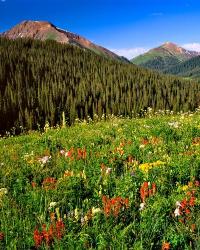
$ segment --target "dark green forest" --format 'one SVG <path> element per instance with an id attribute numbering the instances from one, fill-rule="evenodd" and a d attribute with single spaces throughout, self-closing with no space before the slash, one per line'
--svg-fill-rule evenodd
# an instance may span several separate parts
<path id="1" fill-rule="evenodd" d="M 19 128 L 21 126 L 27 129 L 36 129 L 43 126 L 48 121 L 52 127 L 61 122 L 63 111 L 65 114 L 68 124 L 72 124 L 76 118 L 84 119 L 90 116 L 92 119 L 95 113 L 100 116 L 110 114 L 128 116 L 134 116 L 147 107 L 151 107 L 155 110 L 162 109 L 167 109 L 177 111 L 184 111 L 193 110 L 200 105 L 200 84 L 190 81 L 186 81 L 170 76 L 166 76 L 129 64 L 113 61 L 97 55 L 85 49 L 78 48 L 72 45 L 62 45 L 50 40 L 45 42 L 22 39 L 12 41 L 4 38 L 0 38 L 0 131 L 10 130 L 13 127 Z"/>
<path id="2" fill-rule="evenodd" d="M 195 79 L 199 81 L 200 77 L 200 56 L 199 56 L 192 58 L 184 62 L 180 63 L 177 65 L 168 69 L 169 70 L 164 71 L 164 73 L 171 74 L 179 76 L 187 77 Z"/>

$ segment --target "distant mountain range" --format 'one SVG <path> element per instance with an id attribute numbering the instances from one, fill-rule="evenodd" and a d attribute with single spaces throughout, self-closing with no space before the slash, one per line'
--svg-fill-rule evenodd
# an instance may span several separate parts
<path id="1" fill-rule="evenodd" d="M 165 74 L 171 74 L 187 78 L 200 79 L 200 52 L 192 51 L 187 50 L 171 42 L 167 42 L 156 48 L 152 49 L 145 53 L 131 60 L 132 63 L 142 67 L 154 70 L 161 72 Z M 61 43 L 73 45 L 83 49 L 84 50 L 89 50 L 95 53 L 104 57 L 122 62 L 130 63 L 130 61 L 124 57 L 120 56 L 101 46 L 97 45 L 93 43 L 87 39 L 77 34 L 61 29 L 57 27 L 51 23 L 46 21 L 23 21 L 9 30 L 1 34 L 0 35 L 1 37 L 5 37 L 10 39 L 27 38 L 45 41 L 46 40 L 53 40 Z"/>
<path id="2" fill-rule="evenodd" d="M 135 58 L 131 60 L 134 64 L 147 68 L 164 72 L 170 69 L 171 68 L 176 67 L 180 64 L 190 59 L 200 55 L 200 53 L 199 52 L 191 51 L 185 49 L 175 44 L 170 42 L 167 42 L 162 45 L 156 48 L 152 49 L 146 53 Z"/>
<path id="3" fill-rule="evenodd" d="M 51 23 L 46 21 L 24 21 L 9 30 L 1 34 L 1 36 L 11 39 L 24 38 L 28 38 L 42 40 L 54 40 L 60 43 L 64 43 L 78 46 L 79 47 L 85 49 L 87 49 L 105 57 L 125 62 L 129 62 L 126 58 L 119 56 L 107 49 L 101 46 L 97 45 L 93 43 L 87 39 L 81 36 L 71 32 L 63 30 L 57 27 Z"/>

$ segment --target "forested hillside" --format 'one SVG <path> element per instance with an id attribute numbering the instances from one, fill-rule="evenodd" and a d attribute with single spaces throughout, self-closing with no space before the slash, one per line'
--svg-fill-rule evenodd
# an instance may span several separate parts
<path id="1" fill-rule="evenodd" d="M 169 68 L 169 69 L 164 72 L 165 73 L 171 74 L 179 76 L 187 77 L 200 80 L 200 56 L 197 56 L 178 65 L 174 67 Z"/>
<path id="2" fill-rule="evenodd" d="M 125 115 L 134 116 L 146 107 L 151 107 L 156 110 L 161 109 L 168 109 L 176 111 L 182 110 L 185 111 L 195 109 L 200 103 L 200 84 L 189 81 L 185 81 L 169 76 L 164 76 L 136 66 L 113 61 L 97 55 L 90 51 L 81 49 L 70 45 L 64 45 L 51 41 L 42 42 L 38 41 L 19 39 L 14 41 L 0 38 L 0 131 L 10 130 L 13 126 L 18 127 L 22 126 L 28 129 L 34 129 L 40 126 L 43 127 L 47 120 L 51 126 L 60 123 L 64 111 L 68 123 L 71 124 L 77 118 L 83 119 L 89 116 L 93 118 L 94 114 L 101 116 L 105 114 Z"/>

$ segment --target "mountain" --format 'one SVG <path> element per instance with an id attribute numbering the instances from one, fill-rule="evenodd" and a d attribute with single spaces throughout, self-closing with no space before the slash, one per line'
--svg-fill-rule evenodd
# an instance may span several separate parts
<path id="1" fill-rule="evenodd" d="M 155 70 L 158 70 L 162 72 L 168 70 L 168 69 L 178 65 L 183 62 L 187 60 L 197 56 L 200 55 L 200 53 L 199 52 L 191 51 L 185 49 L 175 44 L 170 42 L 167 42 L 162 45 L 156 48 L 152 49 L 146 53 L 135 58 L 131 60 L 134 64 L 147 68 Z"/>
<path id="2" fill-rule="evenodd" d="M 200 80 L 200 56 L 196 56 L 196 57 L 190 59 L 177 65 L 177 66 L 172 67 L 168 69 L 163 72 L 164 73 L 175 75 L 187 78 L 191 78 L 193 79 Z"/>
<path id="3" fill-rule="evenodd" d="M 88 49 L 96 53 L 97 54 L 102 55 L 108 58 L 114 59 L 119 61 L 128 62 L 124 58 L 119 56 L 105 48 L 101 46 L 99 46 L 93 43 L 87 39 L 81 36 L 71 32 L 63 30 L 57 27 L 51 23 L 50 22 L 42 21 L 24 21 L 9 30 L 1 34 L 1 36 L 11 39 L 24 38 L 28 38 L 42 40 L 54 40 L 60 43 L 64 43 L 68 44 L 75 45 L 84 49 Z"/>

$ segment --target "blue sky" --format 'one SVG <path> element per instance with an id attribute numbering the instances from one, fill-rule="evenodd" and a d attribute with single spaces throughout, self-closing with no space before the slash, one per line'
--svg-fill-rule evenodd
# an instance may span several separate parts
<path id="1" fill-rule="evenodd" d="M 113 50 L 117 53 L 124 55 L 130 58 L 145 51 L 150 48 L 155 47 L 167 41 L 171 41 L 190 49 L 194 49 L 200 51 L 200 33 L 199 29 L 200 17 L 200 0 L 0 0 L 0 32 L 4 31 L 24 20 L 47 20 L 59 27 L 79 34 L 100 45 Z"/>

